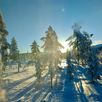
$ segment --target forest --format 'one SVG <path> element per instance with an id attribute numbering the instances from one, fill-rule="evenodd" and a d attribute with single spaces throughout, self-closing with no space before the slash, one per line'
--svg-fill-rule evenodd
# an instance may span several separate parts
<path id="1" fill-rule="evenodd" d="M 38 45 L 38 44 L 35 39 L 30 45 L 31 49 L 31 53 L 29 52 L 25 53 L 21 53 L 19 48 L 17 47 L 19 46 L 17 42 L 16 36 L 14 36 L 9 43 L 7 37 L 11 35 L 9 33 L 9 29 L 6 28 L 6 25 L 3 19 L 2 14 L 0 14 L 0 102 L 102 102 L 102 69 L 102 44 L 95 45 L 94 46 L 92 41 L 94 34 L 90 34 L 85 31 L 81 31 L 82 25 L 81 27 L 78 23 L 74 23 L 72 27 L 73 34 L 69 37 L 65 39 L 65 42 L 68 42 L 69 47 L 65 53 L 60 52 L 65 47 L 59 41 L 59 39 L 55 30 L 52 26 L 49 26 L 47 30 L 45 32 L 45 36 L 42 36 L 42 37 L 38 39 L 42 41 L 42 45 Z"/>

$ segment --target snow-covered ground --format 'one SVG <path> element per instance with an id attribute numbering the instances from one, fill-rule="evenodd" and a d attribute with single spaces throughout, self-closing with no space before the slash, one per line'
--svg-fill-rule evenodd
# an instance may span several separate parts
<path id="1" fill-rule="evenodd" d="M 86 72 L 86 68 L 84 68 L 80 66 L 76 66 L 77 70 L 78 71 L 74 73 L 74 77 L 71 81 L 69 74 L 66 73 L 66 68 L 62 68 L 63 69 L 59 71 L 58 75 L 55 75 L 54 78 L 53 89 L 50 88 L 50 78 L 49 74 L 44 74 L 43 75 L 40 83 L 38 83 L 38 81 L 35 76 L 35 70 L 34 66 L 27 67 L 23 69 L 23 68 L 20 69 L 20 73 L 17 73 L 17 68 L 13 68 L 6 71 L 8 72 L 5 73 L 5 80 L 6 79 L 10 80 L 8 81 L 7 90 L 9 102 L 102 102 L 102 80 L 99 81 L 94 83 L 95 84 L 90 83 Z M 63 67 L 63 65 L 65 66 L 64 62 L 62 62 L 61 66 Z M 10 73 L 8 74 L 6 74 L 6 73 Z M 44 72 L 46 73 L 46 71 Z M 56 79 L 57 77 L 57 81 Z"/>

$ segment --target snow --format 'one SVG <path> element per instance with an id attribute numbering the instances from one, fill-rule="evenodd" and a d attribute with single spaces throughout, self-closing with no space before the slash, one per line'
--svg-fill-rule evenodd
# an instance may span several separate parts
<path id="1" fill-rule="evenodd" d="M 61 66 L 62 67 L 64 67 L 59 71 L 58 75 L 55 75 L 53 81 L 53 89 L 51 89 L 50 84 L 50 77 L 45 68 L 45 72 L 43 69 L 42 79 L 41 77 L 41 81 L 39 84 L 37 79 L 35 76 L 36 71 L 34 66 L 27 66 L 27 67 L 23 69 L 23 68 L 24 67 L 20 68 L 20 73 L 17 73 L 17 69 L 16 66 L 13 66 L 13 68 L 7 69 L 5 73 L 5 79 L 8 79 L 9 81 L 7 87 L 8 98 L 9 102 L 101 102 L 102 100 L 102 80 L 99 80 L 93 84 L 91 83 L 90 82 L 90 75 L 87 75 L 87 72 L 88 68 L 87 68 L 73 64 L 75 67 L 77 71 L 74 72 L 74 78 L 72 79 L 70 79 L 70 75 L 66 72 L 66 60 L 63 60 Z M 57 82 L 56 80 L 57 77 Z"/>

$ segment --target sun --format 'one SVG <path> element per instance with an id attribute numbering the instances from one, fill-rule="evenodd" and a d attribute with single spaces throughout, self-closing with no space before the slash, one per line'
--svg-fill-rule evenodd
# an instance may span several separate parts
<path id="1" fill-rule="evenodd" d="M 68 42 L 62 41 L 61 40 L 61 44 L 65 47 L 63 48 L 61 48 L 61 52 L 64 53 L 68 50 L 70 50 L 70 46 L 69 48 Z"/>

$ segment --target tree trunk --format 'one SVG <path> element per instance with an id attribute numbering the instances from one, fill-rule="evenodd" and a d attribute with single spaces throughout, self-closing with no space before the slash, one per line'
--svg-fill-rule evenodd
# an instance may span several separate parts
<path id="1" fill-rule="evenodd" d="M 50 65 L 50 73 L 51 85 L 51 89 L 53 89 L 53 76 L 52 69 L 52 65 Z"/>

